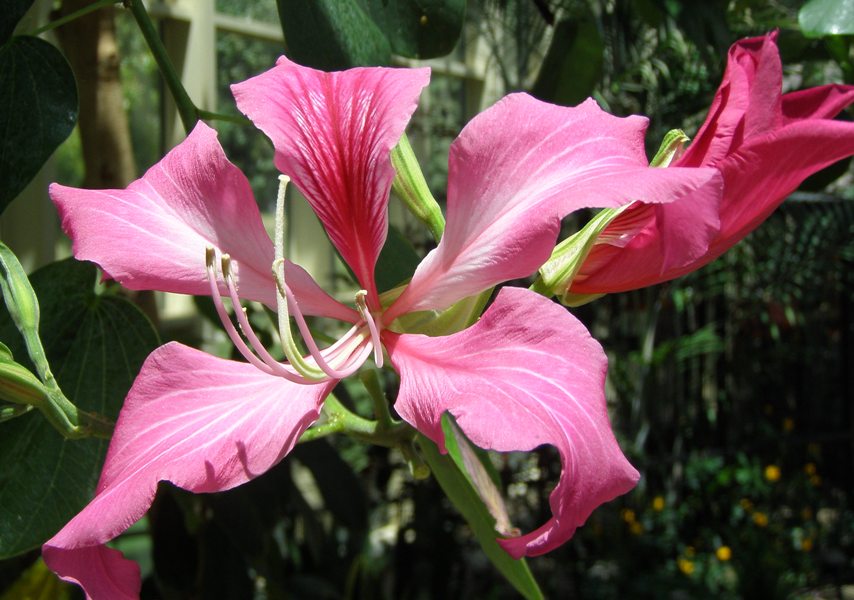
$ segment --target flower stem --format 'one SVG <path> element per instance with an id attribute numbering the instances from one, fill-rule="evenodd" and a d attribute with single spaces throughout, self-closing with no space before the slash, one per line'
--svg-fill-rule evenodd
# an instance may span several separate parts
<path id="1" fill-rule="evenodd" d="M 25 34 L 31 36 L 37 36 L 45 32 L 52 30 L 97 10 L 118 3 L 118 0 L 98 0 L 67 15 L 53 21 L 49 22 L 34 30 Z"/>
<path id="2" fill-rule="evenodd" d="M 372 399 L 374 408 L 374 413 L 377 419 L 378 428 L 387 429 L 394 425 L 394 421 L 389 410 L 388 401 L 380 382 L 377 370 L 372 368 L 364 370 L 360 374 L 360 380 Z"/>
<path id="3" fill-rule="evenodd" d="M 253 123 L 248 119 L 238 115 L 232 115 L 214 112 L 201 109 L 196 109 L 196 112 L 199 118 L 206 120 L 216 120 L 233 123 L 245 126 L 249 126 Z"/>
<path id="4" fill-rule="evenodd" d="M 148 46 L 175 101 L 184 129 L 188 134 L 193 128 L 201 115 L 183 86 L 180 77 L 174 67 L 154 25 L 141 0 L 125 0 L 125 4 L 129 7 Z"/>
<path id="5" fill-rule="evenodd" d="M 382 426 L 379 422 L 366 419 L 354 413 L 348 409 L 334 396 L 330 394 L 325 401 L 323 411 L 326 417 L 326 421 L 307 430 L 300 439 L 300 443 L 306 442 L 321 438 L 334 433 L 342 433 L 366 442 L 386 447 L 399 447 L 411 442 L 415 434 L 415 430 L 407 424 L 402 422 L 394 422 L 390 425 Z"/>

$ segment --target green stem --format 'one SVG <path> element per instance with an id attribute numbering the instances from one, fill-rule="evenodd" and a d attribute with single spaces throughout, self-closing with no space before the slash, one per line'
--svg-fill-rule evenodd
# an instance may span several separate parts
<path id="1" fill-rule="evenodd" d="M 406 423 L 394 423 L 390 426 L 381 426 L 378 422 L 363 418 L 349 410 L 339 400 L 330 394 L 325 401 L 323 411 L 327 421 L 308 430 L 301 436 L 300 443 L 314 440 L 335 433 L 344 433 L 357 439 L 377 445 L 388 447 L 397 447 L 412 440 L 416 431 Z"/>
<path id="2" fill-rule="evenodd" d="M 60 18 L 50 22 L 26 34 L 30 36 L 37 36 L 43 33 L 54 29 L 102 8 L 112 5 L 117 4 L 118 0 L 99 0 Z"/>
<path id="3" fill-rule="evenodd" d="M 199 112 L 183 86 L 180 77 L 174 67 L 154 25 L 141 0 L 125 0 L 126 4 L 130 9 L 147 44 L 175 101 L 184 129 L 189 134 L 199 119 Z"/>
<path id="4" fill-rule="evenodd" d="M 10 420 L 27 413 L 34 409 L 35 407 L 31 405 L 22 405 L 17 404 L 13 405 L 8 405 L 0 407 L 0 423 Z"/>
<path id="5" fill-rule="evenodd" d="M 232 115 L 214 112 L 201 109 L 196 109 L 196 112 L 199 118 L 206 120 L 216 120 L 234 123 L 245 126 L 251 126 L 252 122 L 247 118 L 237 115 Z"/>
<path id="6" fill-rule="evenodd" d="M 388 429 L 394 425 L 394 421 L 390 413 L 387 399 L 381 385 L 378 373 L 376 369 L 367 369 L 360 373 L 360 380 L 372 399 L 374 407 L 374 411 L 379 427 Z"/>

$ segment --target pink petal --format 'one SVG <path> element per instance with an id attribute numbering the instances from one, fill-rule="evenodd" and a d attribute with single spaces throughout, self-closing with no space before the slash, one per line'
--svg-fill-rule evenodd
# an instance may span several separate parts
<path id="1" fill-rule="evenodd" d="M 358 68 L 342 72 L 327 73 L 300 66 L 282 56 L 273 69 L 231 87 L 239 108 L 274 141 L 276 167 L 292 178 L 308 200 L 323 223 L 333 243 L 375 301 L 374 268 L 387 234 L 387 202 L 394 173 L 389 154 L 400 138 L 415 108 L 419 94 L 429 80 L 429 69 Z"/>
<path id="2" fill-rule="evenodd" d="M 205 267 L 205 248 L 211 245 L 236 260 L 241 295 L 275 307 L 275 285 L 272 277 L 273 245 L 265 230 L 248 182 L 242 172 L 229 162 L 218 142 L 215 130 L 200 122 L 186 139 L 125 190 L 84 190 L 52 184 L 50 194 L 60 213 L 63 228 L 72 240 L 74 254 L 78 259 L 94 261 L 111 277 L 132 290 L 149 289 L 199 295 L 210 294 Z M 287 276 L 304 312 L 354 321 L 352 312 L 326 295 L 302 268 L 289 263 Z"/>
<path id="3" fill-rule="evenodd" d="M 213 492 L 232 488 L 264 473 L 288 453 L 302 432 L 318 417 L 320 405 L 332 385 L 299 385 L 263 373 L 248 364 L 221 359 L 173 342 L 156 350 L 149 356 L 129 393 L 118 420 L 94 499 L 42 548 L 45 561 L 61 578 L 79 583 L 92 598 L 136 598 L 139 592 L 139 570 L 118 552 L 102 546 L 143 516 L 151 504 L 158 482 L 164 479 L 193 492 Z"/>
<path id="4" fill-rule="evenodd" d="M 500 451 L 530 450 L 546 443 L 558 448 L 563 467 L 561 479 L 549 498 L 553 517 L 537 530 L 517 538 L 502 540 L 501 544 L 513 557 L 542 554 L 566 542 L 597 506 L 633 488 L 639 476 L 620 451 L 610 426 L 603 392 L 607 360 L 600 346 L 568 311 L 544 298 L 521 288 L 503 288 L 480 321 L 467 330 L 445 337 L 434 338 L 410 334 L 389 337 L 387 345 L 392 362 L 401 375 L 401 386 L 395 408 L 401 416 L 445 450 L 440 416 L 449 410 L 465 433 L 479 447 Z"/>
<path id="5" fill-rule="evenodd" d="M 441 309 L 503 281 L 530 275 L 548 258 L 556 240 L 561 217 L 584 207 L 616 207 L 635 199 L 653 203 L 668 202 L 717 178 L 714 170 L 649 169 L 643 142 L 647 121 L 641 117 L 618 118 L 603 112 L 592 99 L 572 109 L 544 103 L 522 93 L 508 96 L 470 122 L 450 148 L 447 228 L 439 245 L 418 267 L 410 284 L 391 311 L 393 317 L 414 310 Z M 718 192 L 713 184 L 708 190 L 710 202 Z"/>

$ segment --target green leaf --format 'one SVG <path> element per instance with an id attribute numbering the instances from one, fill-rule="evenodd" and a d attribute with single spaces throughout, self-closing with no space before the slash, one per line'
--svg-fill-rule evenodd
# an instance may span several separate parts
<path id="1" fill-rule="evenodd" d="M 3 9 L 0 13 L 0 45 L 5 44 L 13 34 L 14 30 L 18 23 L 24 16 L 35 0 L 4 0 Z"/>
<path id="2" fill-rule="evenodd" d="M 538 77 L 532 89 L 532 94 L 539 99 L 565 105 L 576 105 L 591 95 L 601 78 L 604 58 L 604 44 L 594 15 L 590 13 L 582 18 L 557 22 L 553 39 L 539 72 Z"/>
<path id="3" fill-rule="evenodd" d="M 41 339 L 59 385 L 78 408 L 114 419 L 132 382 L 149 352 L 157 345 L 157 336 L 147 318 L 133 305 L 123 298 L 95 293 L 97 273 L 93 265 L 68 259 L 45 267 L 32 274 L 30 281 L 40 300 L 41 314 Z M 91 438 L 71 441 L 63 438 L 40 413 L 34 411 L 0 425 L 0 535 L 0 559 L 34 549 L 51 536 L 92 498 L 107 446 L 107 441 Z M 10 316 L 4 310 L 0 316 L 0 337 L 17 357 L 26 356 L 25 346 Z"/>
<path id="4" fill-rule="evenodd" d="M 799 12 L 798 17 L 799 24 L 806 37 L 820 37 L 832 35 L 854 35 L 854 4 L 849 0 L 811 0 L 803 5 Z"/>
<path id="5" fill-rule="evenodd" d="M 402 56 L 424 59 L 446 55 L 452 51 L 460 36 L 465 15 L 466 0 L 366 0 L 367 10 L 376 24 L 390 42 L 392 52 Z"/>
<path id="6" fill-rule="evenodd" d="M 60 580 L 54 573 L 49 570 L 40 557 L 0 596 L 0 600 L 68 600 L 71 596 L 73 586 Z"/>
<path id="7" fill-rule="evenodd" d="M 442 455 L 432 441 L 419 434 L 416 438 L 422 456 L 427 463 L 445 493 L 470 526 L 486 555 L 512 586 L 527 600 L 542 599 L 543 596 L 524 559 L 513 559 L 496 542 L 495 520 L 464 473 L 463 474 L 449 455 Z"/>
<path id="8" fill-rule="evenodd" d="M 280 20 L 286 43 L 288 57 L 301 64 L 324 70 L 333 70 L 359 66 L 372 66 L 389 64 L 391 60 L 391 48 L 388 40 L 356 0 L 277 0 Z"/>
<path id="9" fill-rule="evenodd" d="M 34 37 L 15 37 L 0 48 L 0 105 L 3 109 L 0 125 L 0 210 L 1 213 L 32 179 L 53 152 L 70 134 L 77 120 L 77 92 L 73 74 L 63 55 L 49 43 Z"/>

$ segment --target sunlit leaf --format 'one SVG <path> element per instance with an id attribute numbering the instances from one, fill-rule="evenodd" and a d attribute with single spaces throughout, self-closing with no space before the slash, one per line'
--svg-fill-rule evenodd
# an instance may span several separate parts
<path id="1" fill-rule="evenodd" d="M 805 36 L 810 37 L 820 37 L 828 35 L 854 35 L 854 4 L 849 0 L 811 0 L 802 6 L 798 15 L 799 24 Z"/>

